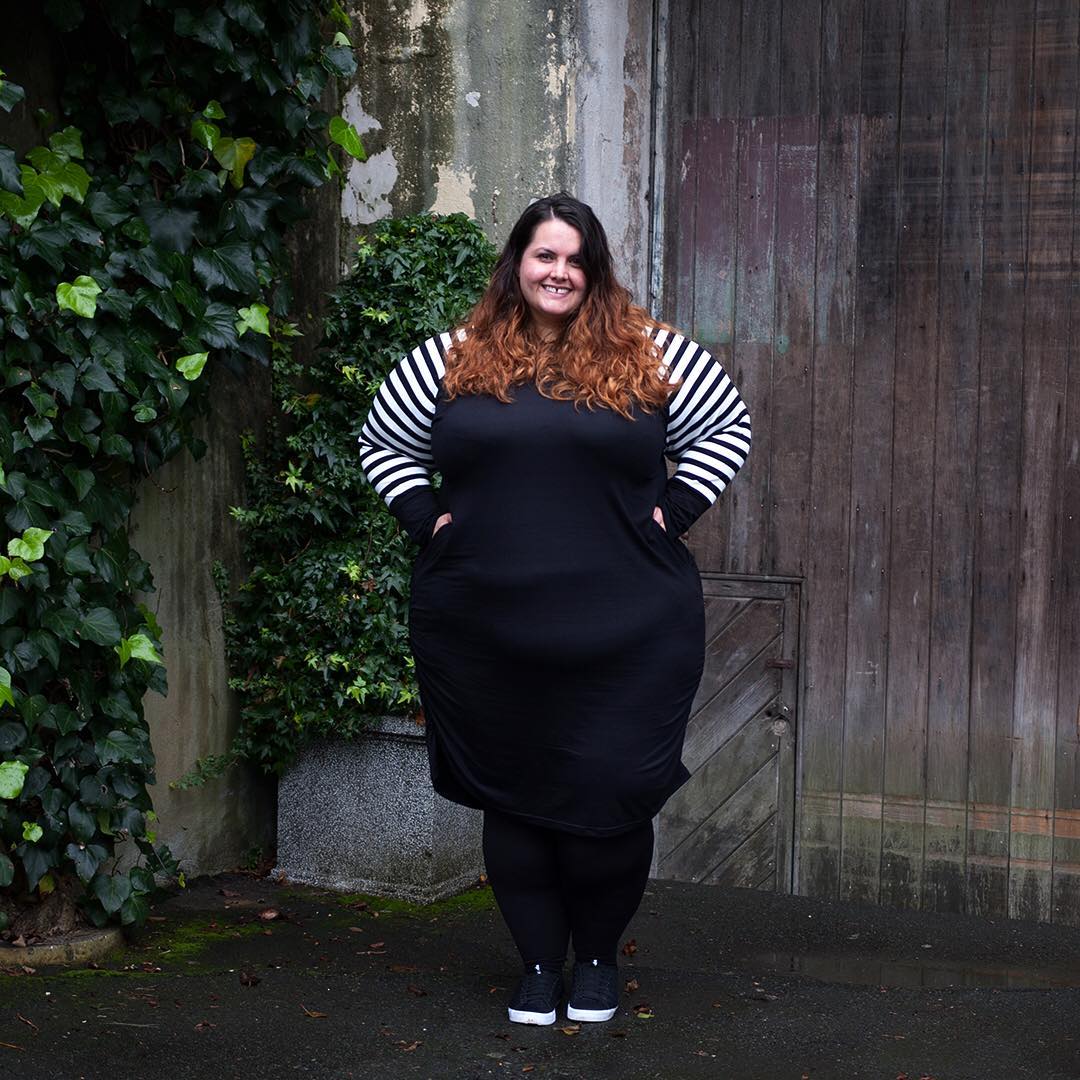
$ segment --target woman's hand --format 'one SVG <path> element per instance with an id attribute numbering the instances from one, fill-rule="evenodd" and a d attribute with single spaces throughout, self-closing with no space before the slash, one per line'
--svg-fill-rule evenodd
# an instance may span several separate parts
<path id="1" fill-rule="evenodd" d="M 439 516 L 436 521 L 432 534 L 433 538 L 442 527 L 452 523 L 452 515 L 448 512 Z"/>
<path id="2" fill-rule="evenodd" d="M 666 532 L 666 525 L 662 511 L 659 507 L 655 507 L 652 516 L 654 521 Z"/>

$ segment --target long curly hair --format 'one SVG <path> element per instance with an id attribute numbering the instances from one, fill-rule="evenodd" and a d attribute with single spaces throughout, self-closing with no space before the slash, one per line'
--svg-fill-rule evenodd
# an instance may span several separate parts
<path id="1" fill-rule="evenodd" d="M 661 353 L 649 331 L 659 328 L 671 329 L 631 302 L 631 293 L 616 280 L 606 233 L 590 206 L 563 192 L 533 202 L 518 219 L 495 266 L 488 288 L 453 338 L 454 342 L 447 359 L 443 388 L 448 398 L 469 394 L 486 394 L 509 403 L 513 386 L 533 383 L 549 399 L 574 401 L 589 408 L 606 407 L 630 419 L 634 407 L 651 412 L 664 406 L 673 388 L 661 371 Z M 519 286 L 519 266 L 539 223 L 558 218 L 577 230 L 581 238 L 580 258 L 587 290 L 580 307 L 567 319 L 558 338 L 545 342 L 532 326 L 530 311 Z"/>

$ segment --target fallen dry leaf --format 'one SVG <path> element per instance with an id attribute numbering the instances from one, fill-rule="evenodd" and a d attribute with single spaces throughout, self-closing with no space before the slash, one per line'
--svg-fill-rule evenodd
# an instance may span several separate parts
<path id="1" fill-rule="evenodd" d="M 309 1010 L 302 1002 L 300 1006 L 305 1015 L 311 1018 L 327 1018 L 328 1014 L 327 1013 L 314 1010 Z"/>
<path id="2" fill-rule="evenodd" d="M 415 1040 L 410 1043 L 407 1043 L 403 1040 L 399 1040 L 397 1044 L 398 1048 L 404 1052 L 411 1052 L 416 1050 L 422 1044 L 422 1040 Z"/>
<path id="3" fill-rule="evenodd" d="M 416 973 L 419 969 L 417 965 L 396 963 L 398 964 L 389 964 L 387 970 L 396 973 Z"/>
<path id="4" fill-rule="evenodd" d="M 558 1029 L 566 1036 L 573 1036 L 579 1033 L 581 1029 L 580 1024 L 568 1024 Z"/>
<path id="5" fill-rule="evenodd" d="M 409 994 L 419 997 L 428 996 L 428 991 L 427 991 L 421 987 L 411 984 L 409 984 L 406 989 Z"/>
<path id="6" fill-rule="evenodd" d="M 635 978 L 631 978 L 625 981 L 625 992 L 629 994 L 636 992 L 640 987 L 639 981 Z"/>
<path id="7" fill-rule="evenodd" d="M 616 1038 L 627 1038 L 627 1031 L 613 1031 L 608 1033 L 609 1037 Z"/>
<path id="8" fill-rule="evenodd" d="M 259 912 L 258 915 L 259 919 L 265 921 L 271 921 L 276 919 L 280 916 L 280 912 L 276 909 L 272 908 L 268 908 Z"/>
<path id="9" fill-rule="evenodd" d="M 369 948 L 374 950 L 381 949 L 385 948 L 385 942 L 381 941 L 369 943 Z"/>
<path id="10" fill-rule="evenodd" d="M 208 1021 L 204 1020 L 198 1023 L 194 1026 L 194 1030 L 201 1033 L 214 1029 L 216 1025 Z"/>
<path id="11" fill-rule="evenodd" d="M 357 926 L 351 926 L 347 929 L 351 932 L 356 933 L 364 933 L 364 928 Z"/>
<path id="12" fill-rule="evenodd" d="M 38 1026 L 32 1021 L 21 1014 L 17 1012 L 17 1016 L 18 1020 L 29 1026 L 31 1028 L 35 1035 L 38 1034 L 39 1030 Z"/>
<path id="13" fill-rule="evenodd" d="M 258 985 L 262 979 L 253 973 L 248 971 L 242 971 L 239 975 L 239 980 L 241 985 L 249 987 Z"/>
<path id="14" fill-rule="evenodd" d="M 24 936 L 21 934 L 9 943 L 15 947 L 26 947 L 26 941 Z"/>
<path id="15" fill-rule="evenodd" d="M 528 1064 L 522 1067 L 522 1072 L 527 1073 L 533 1071 L 536 1067 L 532 1064 Z"/>
<path id="16" fill-rule="evenodd" d="M 223 888 L 219 890 L 219 894 L 227 898 L 238 898 L 242 895 L 239 892 Z"/>
<path id="17" fill-rule="evenodd" d="M 630 939 L 623 944 L 622 951 L 623 955 L 630 957 L 634 955 L 637 951 L 638 947 L 635 939 Z"/>
<path id="18" fill-rule="evenodd" d="M 633 1010 L 638 1019 L 650 1019 L 654 1018 L 654 1014 L 647 1003 L 642 1003 L 637 1005 L 633 1006 Z"/>

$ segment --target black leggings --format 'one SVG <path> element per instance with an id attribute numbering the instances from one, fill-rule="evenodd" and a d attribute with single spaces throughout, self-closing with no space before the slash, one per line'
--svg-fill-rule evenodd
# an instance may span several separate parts
<path id="1" fill-rule="evenodd" d="M 641 901 L 652 859 L 653 833 L 651 821 L 611 837 L 586 837 L 534 826 L 507 815 L 487 810 L 484 816 L 483 846 L 487 872 L 498 904 L 526 966 L 560 967 L 565 960 L 568 942 L 572 938 L 576 960 L 596 959 L 614 965 L 619 939 Z"/>

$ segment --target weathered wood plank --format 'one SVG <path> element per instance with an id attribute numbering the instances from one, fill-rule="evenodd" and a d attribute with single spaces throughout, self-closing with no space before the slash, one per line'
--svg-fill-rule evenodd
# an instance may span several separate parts
<path id="1" fill-rule="evenodd" d="M 769 665 L 769 660 L 779 649 L 779 643 L 773 643 L 763 651 L 703 707 L 693 714 L 688 725 L 683 750 L 683 762 L 692 772 L 707 760 L 751 718 L 761 713 L 780 696 L 780 672 Z"/>
<path id="2" fill-rule="evenodd" d="M 677 325 L 699 336 L 738 383 L 732 352 L 735 302 L 738 143 L 737 135 L 740 101 L 741 7 L 726 0 L 722 5 L 706 4 L 701 18 L 697 78 L 699 137 L 707 167 L 701 171 L 694 246 L 695 280 L 700 290 L 688 319 L 676 320 Z M 691 530 L 690 546 L 702 571 L 729 571 L 729 534 L 734 505 L 744 496 L 742 478 Z M 751 393 L 746 394 L 752 416 L 756 419 L 757 405 Z M 739 383 L 745 395 L 748 388 Z"/>
<path id="3" fill-rule="evenodd" d="M 980 388 L 977 463 L 977 491 L 968 794 L 970 808 L 967 848 L 967 908 L 973 914 L 1001 916 L 1008 912 L 1009 814 L 1001 809 L 1009 805 L 1011 790 L 1016 611 L 1016 561 L 1018 550 L 1018 508 L 1023 356 L 1023 271 L 1027 234 L 1032 30 L 1034 7 L 1032 0 L 998 0 L 993 4 L 989 54 L 983 288 L 980 328 Z"/>
<path id="4" fill-rule="evenodd" d="M 757 827 L 706 879 L 708 883 L 731 887 L 756 887 L 763 878 L 767 879 L 775 875 L 775 849 L 776 815 Z"/>
<path id="5" fill-rule="evenodd" d="M 946 8 L 937 0 L 907 0 L 905 15 L 900 134 L 899 238 L 892 469 L 892 504 L 889 567 L 887 674 L 881 869 L 881 902 L 908 910 L 920 907 L 922 889 L 924 826 L 921 810 L 925 789 L 928 643 L 930 626 L 930 577 L 935 429 L 944 108 L 946 96 Z M 908 814 L 913 802 L 919 811 L 913 819 Z"/>
<path id="6" fill-rule="evenodd" d="M 664 245 L 664 316 L 678 326 L 692 326 L 694 297 L 694 252 L 697 215 L 698 149 L 697 145 L 699 104 L 697 71 L 701 38 L 700 0 L 672 6 L 669 27 L 669 49 L 672 57 L 679 58 L 680 62 L 667 65 L 671 82 L 669 111 L 669 141 L 666 166 L 667 221 L 674 223 L 674 233 Z"/>
<path id="7" fill-rule="evenodd" d="M 812 455 L 807 530 L 808 569 L 799 769 L 801 794 L 797 808 L 797 892 L 815 896 L 837 896 L 839 891 L 840 803 L 845 677 L 842 645 L 847 634 L 846 580 L 848 560 L 849 477 L 851 456 L 851 368 L 853 355 L 854 287 L 856 273 L 859 79 L 862 8 L 860 0 L 823 0 L 816 236 L 812 435 Z"/>
<path id="8" fill-rule="evenodd" d="M 1069 279 L 1073 285 L 1069 313 L 1069 349 L 1064 441 L 1065 447 L 1059 514 L 1061 519 L 1060 610 L 1058 653 L 1058 700 L 1056 734 L 1053 906 L 1052 921 L 1080 926 L 1080 662 L 1080 471 L 1080 292 L 1074 285 L 1080 278 L 1080 218 L 1078 214 L 1080 151 L 1078 147 L 1073 160 L 1072 222 Z M 1076 107 L 1080 118 L 1080 90 Z"/>
<path id="9" fill-rule="evenodd" d="M 771 403 L 771 367 L 775 312 L 775 265 L 780 37 L 780 6 L 772 4 L 743 4 L 742 13 L 738 147 L 735 298 L 733 357 L 734 378 L 751 404 L 756 445 L 730 501 L 731 516 L 726 564 L 732 572 L 762 573 L 766 565 L 769 448 L 772 440 Z"/>
<path id="10" fill-rule="evenodd" d="M 705 881 L 743 841 L 749 833 L 769 819 L 776 811 L 776 766 L 771 760 L 765 762 L 757 772 L 699 826 L 691 843 L 685 843 L 670 853 L 661 863 L 663 875 L 689 881 Z"/>
<path id="11" fill-rule="evenodd" d="M 951 804 L 955 809 L 943 816 L 926 814 L 922 907 L 932 910 L 959 911 L 965 907 L 966 884 L 967 772 L 971 626 L 979 369 L 979 318 L 982 283 L 983 210 L 989 13 L 983 0 L 956 0 L 949 8 L 948 73 L 943 191 L 940 305 L 938 314 L 937 397 L 934 473 L 934 517 L 928 683 L 926 800 Z"/>
<path id="12" fill-rule="evenodd" d="M 665 808 L 661 858 L 662 865 L 684 844 L 697 842 L 695 834 L 716 808 L 724 804 L 758 773 L 764 764 L 775 757 L 776 741 L 767 719 L 759 716 L 745 721 L 739 731 L 705 762 L 696 768 L 692 777 L 672 797 Z"/>
<path id="13" fill-rule="evenodd" d="M 1060 502 L 1065 375 L 1067 365 L 1070 253 L 1061 238 L 1071 237 L 1075 147 L 1077 8 L 1074 0 L 1039 0 L 1036 16 L 1032 105 L 1032 155 L 1029 197 L 1030 228 L 1026 271 L 1023 442 L 1020 488 L 1021 531 L 1018 558 L 1016 670 L 1013 740 L 1012 817 L 1031 816 L 1046 826 L 1038 832 L 1010 830 L 1009 912 L 1013 917 L 1048 920 L 1051 912 L 1054 784 L 1054 751 L 1057 708 L 1057 643 L 1059 608 L 1055 569 L 1060 563 Z"/>
<path id="14" fill-rule="evenodd" d="M 859 195 L 858 272 L 852 406 L 852 458 L 846 676 L 846 714 L 843 750 L 843 798 L 873 795 L 880 801 L 883 771 L 889 547 L 896 313 L 897 194 L 899 80 L 904 10 L 888 0 L 867 0 L 863 36 Z M 874 902 L 879 898 L 882 820 L 856 814 L 849 819 L 845 809 L 841 845 L 841 898 Z"/>
<path id="15" fill-rule="evenodd" d="M 776 433 L 769 443 L 769 500 L 767 506 L 766 568 L 771 572 L 804 575 L 806 568 L 806 520 L 810 482 L 812 414 L 811 402 L 813 347 L 814 253 L 816 240 L 817 162 L 820 43 L 820 8 L 815 2 L 783 8 L 780 47 L 780 105 L 777 195 L 776 286 L 775 334 L 772 362 L 772 430 Z"/>

